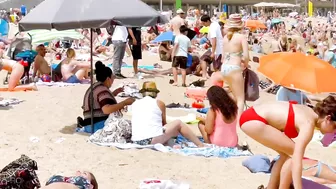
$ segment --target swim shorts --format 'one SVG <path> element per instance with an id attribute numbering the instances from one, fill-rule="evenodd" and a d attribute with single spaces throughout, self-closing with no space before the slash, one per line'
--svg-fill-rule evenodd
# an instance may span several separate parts
<path id="1" fill-rule="evenodd" d="M 72 76 L 68 78 L 65 82 L 68 83 L 81 83 L 81 81 L 75 76 L 77 75 L 72 75 Z"/>

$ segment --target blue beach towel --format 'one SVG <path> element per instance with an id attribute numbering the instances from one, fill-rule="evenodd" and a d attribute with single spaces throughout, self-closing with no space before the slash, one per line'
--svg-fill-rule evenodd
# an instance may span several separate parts
<path id="1" fill-rule="evenodd" d="M 227 158 L 231 157 L 248 156 L 253 155 L 248 151 L 243 151 L 236 148 L 221 147 L 213 145 L 212 146 L 211 148 L 196 148 L 196 146 L 191 142 L 187 139 L 180 135 L 176 138 L 176 143 L 178 144 L 182 144 L 182 146 L 188 146 L 181 149 L 176 149 L 169 147 L 167 147 L 169 151 L 175 153 L 188 156 L 193 156 L 212 157 Z M 203 138 L 200 138 L 201 141 L 204 142 Z"/>
<path id="2" fill-rule="evenodd" d="M 92 128 L 90 124 L 89 126 L 85 126 L 81 128 L 77 128 L 76 131 L 77 132 L 83 132 L 91 134 L 92 132 Z M 101 121 L 94 124 L 94 130 L 93 134 L 94 133 L 98 130 L 103 128 L 104 126 L 105 120 L 103 121 Z"/>

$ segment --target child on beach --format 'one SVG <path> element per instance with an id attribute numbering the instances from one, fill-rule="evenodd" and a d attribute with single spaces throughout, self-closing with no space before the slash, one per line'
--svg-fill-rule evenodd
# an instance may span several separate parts
<path id="1" fill-rule="evenodd" d="M 172 64 L 174 81 L 173 86 L 177 86 L 178 78 L 177 70 L 179 66 L 180 67 L 182 75 L 182 86 L 184 87 L 188 86 L 186 84 L 186 74 L 187 62 L 188 52 L 191 52 L 191 43 L 190 39 L 186 36 L 189 29 L 185 26 L 181 26 L 180 29 L 180 34 L 176 36 L 174 43 L 173 51 L 172 52 L 173 60 Z"/>
<path id="2" fill-rule="evenodd" d="M 206 143 L 209 143 L 224 147 L 236 147 L 238 143 L 238 138 L 236 130 L 237 113 L 238 109 L 236 103 L 227 93 L 222 87 L 216 86 L 211 86 L 207 92 L 207 97 L 211 106 L 207 113 L 206 118 L 198 118 L 200 121 L 198 126 L 201 133 Z"/>

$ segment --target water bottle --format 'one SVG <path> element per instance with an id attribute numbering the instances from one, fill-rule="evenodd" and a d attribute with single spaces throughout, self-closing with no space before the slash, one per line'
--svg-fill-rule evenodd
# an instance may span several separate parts
<path id="1" fill-rule="evenodd" d="M 27 9 L 25 5 L 21 5 L 21 12 L 23 16 L 26 16 L 27 12 Z"/>

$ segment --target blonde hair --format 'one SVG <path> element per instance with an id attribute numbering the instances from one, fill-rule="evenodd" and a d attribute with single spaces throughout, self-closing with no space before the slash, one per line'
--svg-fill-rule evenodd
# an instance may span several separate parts
<path id="1" fill-rule="evenodd" d="M 75 49 L 69 48 L 66 53 L 67 58 L 74 58 L 76 55 L 75 51 L 73 50 Z"/>
<path id="2" fill-rule="evenodd" d="M 227 37 L 229 40 L 229 42 L 232 38 L 234 33 L 239 31 L 242 29 L 238 28 L 229 28 L 228 30 Z"/>

